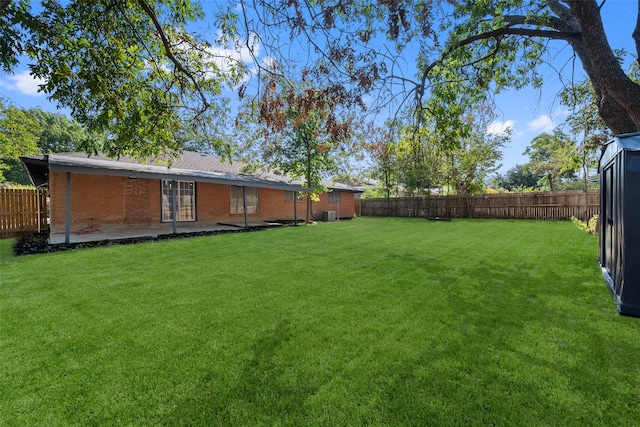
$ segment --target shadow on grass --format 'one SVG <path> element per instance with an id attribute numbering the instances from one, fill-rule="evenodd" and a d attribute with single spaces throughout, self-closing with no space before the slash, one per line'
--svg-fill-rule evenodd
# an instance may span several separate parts
<path id="1" fill-rule="evenodd" d="M 264 330 L 254 341 L 250 357 L 241 366 L 235 384 L 223 390 L 214 388 L 214 382 L 208 373 L 203 373 L 202 380 L 196 392 L 197 396 L 179 404 L 177 410 L 164 423 L 171 425 L 190 425 L 194 424 L 211 425 L 236 425 L 250 421 L 255 425 L 272 425 L 301 417 L 305 400 L 314 392 L 306 378 L 301 378 L 297 367 L 288 363 L 289 352 L 284 348 L 293 337 L 289 319 L 282 319 L 272 328 Z"/>

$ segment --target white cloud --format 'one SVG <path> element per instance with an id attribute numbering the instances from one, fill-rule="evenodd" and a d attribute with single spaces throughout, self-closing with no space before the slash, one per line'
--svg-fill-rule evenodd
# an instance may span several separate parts
<path id="1" fill-rule="evenodd" d="M 505 133 L 510 130 L 513 131 L 515 122 L 513 120 L 501 121 L 496 120 L 490 124 L 486 130 L 486 133 L 490 135 L 500 135 Z"/>
<path id="2" fill-rule="evenodd" d="M 30 96 L 42 96 L 42 92 L 38 92 L 38 86 L 46 82 L 42 79 L 32 76 L 27 70 L 20 73 L 6 78 L 4 82 L 0 82 L 0 86 L 9 89 L 16 90 Z"/>
<path id="3" fill-rule="evenodd" d="M 551 132 L 555 127 L 554 123 L 552 118 L 547 115 L 540 115 L 540 116 L 527 124 L 528 129 L 532 131 L 545 132 Z"/>

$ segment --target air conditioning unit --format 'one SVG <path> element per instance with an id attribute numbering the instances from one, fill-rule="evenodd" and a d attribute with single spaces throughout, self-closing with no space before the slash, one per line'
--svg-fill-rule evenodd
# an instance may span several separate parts
<path id="1" fill-rule="evenodd" d="M 322 221 L 335 221 L 336 219 L 336 212 L 334 211 L 322 211 Z"/>

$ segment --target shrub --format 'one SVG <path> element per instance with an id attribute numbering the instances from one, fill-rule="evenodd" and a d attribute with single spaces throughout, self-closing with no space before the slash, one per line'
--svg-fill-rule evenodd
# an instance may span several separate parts
<path id="1" fill-rule="evenodd" d="M 591 234 L 596 234 L 597 230 L 597 223 L 598 215 L 596 214 L 591 217 L 586 223 L 579 219 L 573 216 L 571 217 L 571 221 L 582 230 Z"/>

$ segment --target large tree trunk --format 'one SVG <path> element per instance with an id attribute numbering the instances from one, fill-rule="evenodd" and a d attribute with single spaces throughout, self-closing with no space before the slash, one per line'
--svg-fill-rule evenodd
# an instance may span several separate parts
<path id="1" fill-rule="evenodd" d="M 623 71 L 608 42 L 601 19 L 599 7 L 594 0 L 569 0 L 568 5 L 579 26 L 580 37 L 570 42 L 581 62 L 592 83 L 599 100 L 599 113 L 614 134 L 636 132 L 640 130 L 640 86 L 632 81 Z"/>

